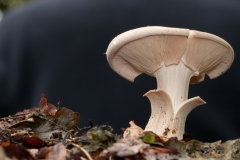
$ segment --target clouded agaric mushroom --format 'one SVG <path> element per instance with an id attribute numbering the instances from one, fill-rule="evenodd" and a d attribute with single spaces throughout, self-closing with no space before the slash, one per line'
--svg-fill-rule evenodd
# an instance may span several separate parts
<path id="1" fill-rule="evenodd" d="M 132 30 L 123 33 L 114 38 L 109 45 L 106 53 L 108 62 L 112 69 L 123 77 L 131 81 L 134 81 L 135 77 L 142 73 L 155 77 L 157 80 L 157 90 L 151 90 L 145 94 L 150 100 L 152 109 L 151 116 L 145 130 L 148 131 L 152 131 L 159 135 L 167 137 L 176 137 L 181 140 L 184 132 L 185 121 L 188 114 L 191 110 L 197 106 L 206 103 L 199 97 L 188 99 L 188 93 L 189 83 L 191 84 L 198 83 L 204 80 L 205 72 L 211 79 L 217 77 L 224 73 L 229 68 L 233 61 L 234 57 L 234 52 L 230 45 L 224 40 L 219 37 L 208 33 L 185 29 L 162 27 L 152 26 L 154 27 L 145 27 Z"/>

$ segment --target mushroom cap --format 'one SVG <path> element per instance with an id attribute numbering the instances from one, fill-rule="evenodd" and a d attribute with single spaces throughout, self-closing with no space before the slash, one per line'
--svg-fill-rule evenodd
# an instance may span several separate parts
<path id="1" fill-rule="evenodd" d="M 193 71 L 194 75 L 190 81 L 190 83 L 198 83 L 204 80 L 205 72 L 211 79 L 217 77 L 224 73 L 228 69 L 230 68 L 234 58 L 234 52 L 231 46 L 226 41 L 215 35 L 203 32 L 193 30 L 167 27 L 153 26 L 149 26 L 131 30 L 123 33 L 114 38 L 109 45 L 106 53 L 108 62 L 113 70 L 123 77 L 131 81 L 134 81 L 135 77 L 142 73 L 145 73 L 154 77 L 154 72 L 163 66 L 176 65 L 181 61 L 189 68 Z"/>

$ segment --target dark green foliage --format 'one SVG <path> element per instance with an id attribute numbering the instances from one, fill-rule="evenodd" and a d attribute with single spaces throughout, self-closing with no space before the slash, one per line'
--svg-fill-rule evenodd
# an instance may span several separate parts
<path id="1" fill-rule="evenodd" d="M 100 126 L 96 126 L 92 128 L 83 136 L 81 136 L 81 141 L 80 139 L 79 144 L 89 152 L 93 152 L 99 149 L 104 149 L 112 145 L 118 138 L 117 136 L 112 133 L 113 131 L 112 127 L 108 125 L 102 125 Z"/>

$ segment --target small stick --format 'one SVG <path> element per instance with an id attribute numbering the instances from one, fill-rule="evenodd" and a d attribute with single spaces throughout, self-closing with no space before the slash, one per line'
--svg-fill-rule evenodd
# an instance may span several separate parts
<path id="1" fill-rule="evenodd" d="M 86 155 L 89 160 L 94 160 L 92 158 L 86 150 L 82 147 L 76 144 L 72 143 L 70 144 L 72 145 L 81 151 Z"/>
<path id="2" fill-rule="evenodd" d="M 90 127 L 91 129 L 93 126 L 93 124 L 91 119 L 89 119 Z"/>
<path id="3" fill-rule="evenodd" d="M 61 109 L 62 105 L 60 101 L 57 103 L 57 110 Z"/>

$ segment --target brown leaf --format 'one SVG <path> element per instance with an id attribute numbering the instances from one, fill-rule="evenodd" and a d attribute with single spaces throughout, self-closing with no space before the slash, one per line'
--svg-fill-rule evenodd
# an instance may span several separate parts
<path id="1" fill-rule="evenodd" d="M 44 146 L 44 141 L 40 138 L 36 136 L 30 136 L 32 137 L 27 137 L 22 141 L 24 142 L 22 142 L 25 147 L 30 149 L 35 148 L 39 148 L 43 146 Z"/>
<path id="2" fill-rule="evenodd" d="M 35 158 L 38 159 L 46 159 L 46 158 L 50 152 L 51 152 L 53 148 L 51 147 L 43 147 L 43 149 L 42 147 L 36 155 Z"/>
<path id="3" fill-rule="evenodd" d="M 8 141 L 3 143 L 2 142 L 2 146 L 5 153 L 7 157 L 11 158 L 15 158 L 14 157 L 18 159 L 21 159 L 34 160 L 34 159 L 28 151 L 17 145 L 12 144 Z"/>
<path id="4" fill-rule="evenodd" d="M 48 103 L 48 101 L 45 94 L 42 94 L 41 97 L 41 99 L 39 103 L 39 107 L 41 112 L 47 114 L 45 115 L 54 116 L 57 111 L 56 105 L 55 107 L 53 104 Z"/>
<path id="5" fill-rule="evenodd" d="M 66 130 L 70 130 L 76 128 L 78 126 L 78 122 L 80 117 L 80 114 L 64 107 L 59 110 L 58 111 L 55 116 L 55 120 L 56 124 L 57 124 L 62 127 Z"/>
<path id="6" fill-rule="evenodd" d="M 66 160 L 66 154 L 67 154 L 65 146 L 61 143 L 59 143 L 53 146 L 52 147 L 52 148 L 47 157 L 47 159 L 60 160 Z"/>
<path id="7" fill-rule="evenodd" d="M 2 142 L 1 146 L 3 147 L 7 147 L 11 145 L 10 141 L 8 140 L 4 142 Z"/>
<path id="8" fill-rule="evenodd" d="M 66 108 L 61 108 L 57 113 L 55 117 L 42 115 L 33 116 L 34 122 L 24 121 L 20 122 L 15 125 L 11 126 L 11 128 L 18 129 L 26 128 L 30 128 L 34 134 L 43 139 L 48 139 L 52 138 L 61 140 L 64 136 L 65 137 L 68 131 L 77 127 L 78 126 L 79 114 L 72 111 Z M 55 135 L 57 132 L 59 136 L 55 136 Z M 77 132 L 79 130 L 74 130 L 74 132 Z"/>
<path id="9" fill-rule="evenodd" d="M 99 156 L 102 151 L 102 149 L 100 149 L 94 152 L 91 152 L 90 155 L 91 156 L 93 160 L 99 160 L 100 159 Z"/>

